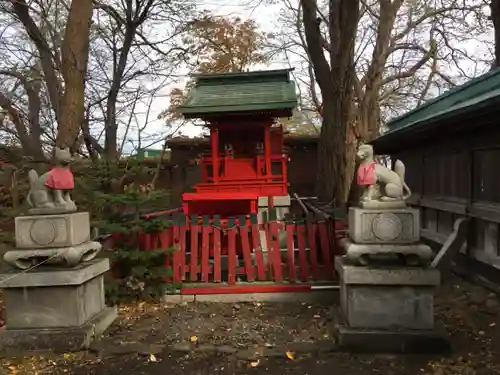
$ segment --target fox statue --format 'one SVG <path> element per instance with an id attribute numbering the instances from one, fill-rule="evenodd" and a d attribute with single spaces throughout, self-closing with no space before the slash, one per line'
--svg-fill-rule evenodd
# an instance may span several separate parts
<path id="1" fill-rule="evenodd" d="M 58 211 L 71 212 L 76 211 L 76 205 L 72 200 L 70 194 L 74 187 L 74 179 L 70 168 L 70 164 L 72 160 L 71 154 L 69 148 L 63 148 L 55 147 L 54 152 L 54 157 L 56 166 L 46 173 L 39 176 L 35 170 L 30 170 L 28 175 L 30 183 L 30 190 L 27 196 L 27 202 L 31 208 L 37 210 L 42 209 L 57 209 Z"/>
<path id="2" fill-rule="evenodd" d="M 379 199 L 383 201 L 404 201 L 411 196 L 411 191 L 405 182 L 405 165 L 398 159 L 394 165 L 394 171 L 382 165 L 375 163 L 373 147 L 371 145 L 363 144 L 358 147 L 357 156 L 360 161 L 360 166 L 358 170 L 357 183 L 365 189 L 362 197 L 362 201 L 367 201 L 376 200 L 375 194 L 377 185 L 379 185 L 380 197 Z"/>

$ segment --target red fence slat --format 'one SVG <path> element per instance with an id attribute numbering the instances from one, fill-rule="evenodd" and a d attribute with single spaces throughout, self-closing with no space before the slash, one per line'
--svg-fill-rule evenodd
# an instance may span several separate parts
<path id="1" fill-rule="evenodd" d="M 251 255 L 249 234 L 246 221 L 246 218 L 243 216 L 239 218 L 239 232 L 241 241 L 244 264 L 244 267 L 248 282 L 254 280 L 254 272 L 253 268 Z"/>
<path id="2" fill-rule="evenodd" d="M 208 217 L 203 217 L 202 235 L 201 258 L 201 280 L 205 282 L 209 282 L 209 269 L 210 247 L 210 237 L 211 229 Z"/>
<path id="3" fill-rule="evenodd" d="M 150 237 L 150 249 L 152 250 L 161 249 L 162 247 L 160 246 L 159 235 L 160 232 L 151 232 L 153 233 L 149 233 Z"/>
<path id="4" fill-rule="evenodd" d="M 264 260 L 261 243 L 260 238 L 260 233 L 259 226 L 257 223 L 257 219 L 256 215 L 252 215 L 251 219 L 252 223 L 251 226 L 251 230 L 253 250 L 257 266 L 257 275 L 258 279 L 262 281 L 266 280 L 266 270 Z"/>
<path id="5" fill-rule="evenodd" d="M 270 227 L 270 225 L 271 224 L 267 223 L 263 225 L 263 229 L 265 232 L 265 237 L 267 253 L 267 257 L 265 257 L 266 263 L 266 271 L 271 279 L 272 280 L 274 279 L 273 260 L 273 252 L 272 245 Z"/>
<path id="6" fill-rule="evenodd" d="M 190 267 L 190 281 L 197 281 L 198 277 L 198 265 L 199 243 L 199 233 L 198 216 L 194 214 L 191 219 L 190 232 Z"/>
<path id="7" fill-rule="evenodd" d="M 214 282 L 221 282 L 222 278 L 221 271 L 221 237 L 220 220 L 219 216 L 215 216 L 213 223 L 213 237 L 212 235 L 213 241 L 213 254 L 214 260 L 213 265 L 213 276 Z"/>
<path id="8" fill-rule="evenodd" d="M 288 275 L 289 281 L 293 282 L 296 280 L 295 263 L 295 251 L 294 240 L 295 224 L 287 223 L 285 227 L 286 229 L 287 256 L 288 266 Z"/>
<path id="9" fill-rule="evenodd" d="M 273 271 L 274 280 L 279 282 L 283 280 L 281 260 L 281 255 L 279 239 L 279 232 L 281 224 L 275 221 L 274 221 L 269 224 L 271 241 L 272 253 L 270 261 L 273 265 Z"/>
<path id="10" fill-rule="evenodd" d="M 237 228 L 234 227 L 234 222 L 230 224 L 227 232 L 228 238 L 228 282 L 230 285 L 236 283 L 236 244 Z"/>
<path id="11" fill-rule="evenodd" d="M 179 243 L 178 250 L 179 254 L 178 259 L 180 263 L 179 265 L 180 271 L 180 280 L 185 281 L 186 279 L 186 236 L 187 229 L 186 226 L 186 221 L 184 215 L 179 220 Z"/>
<path id="12" fill-rule="evenodd" d="M 306 226 L 302 223 L 296 224 L 299 255 L 299 273 L 301 281 L 306 282 L 309 276 L 309 266 L 307 261 L 306 244 Z"/>

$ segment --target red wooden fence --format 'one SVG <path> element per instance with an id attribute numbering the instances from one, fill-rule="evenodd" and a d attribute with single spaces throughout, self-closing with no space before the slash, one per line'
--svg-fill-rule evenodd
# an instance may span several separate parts
<path id="1" fill-rule="evenodd" d="M 172 220 L 172 225 L 160 232 L 144 234 L 141 243 L 141 248 L 146 251 L 150 249 L 174 247 L 175 251 L 165 259 L 165 266 L 172 269 L 172 281 L 178 283 L 225 283 L 233 286 L 239 281 L 296 282 L 309 283 L 319 281 L 331 281 L 336 279 L 333 262 L 334 256 L 339 255 L 340 249 L 337 245 L 339 223 L 332 219 L 311 215 L 303 220 L 284 222 L 273 220 L 266 220 L 265 224 L 257 224 L 256 214 L 221 221 L 218 216 L 211 217 L 194 215 L 188 218 L 181 212 L 166 212 L 148 215 L 153 216 L 163 215 L 165 219 Z M 261 244 L 261 238 L 266 239 L 266 244 Z"/>

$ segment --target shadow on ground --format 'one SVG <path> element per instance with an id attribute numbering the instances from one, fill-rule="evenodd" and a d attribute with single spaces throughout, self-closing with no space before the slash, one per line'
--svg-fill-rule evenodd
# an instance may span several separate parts
<path id="1" fill-rule="evenodd" d="M 500 299 L 486 290 L 456 277 L 441 288 L 436 301 L 438 320 L 448 331 L 453 348 L 453 354 L 447 357 L 433 356 L 352 355 L 337 352 L 331 336 L 331 306 L 303 304 L 275 304 L 259 303 L 213 304 L 202 303 L 166 306 L 143 304 L 121 308 L 120 318 L 110 329 L 108 333 L 87 352 L 58 354 L 46 353 L 35 356 L 13 355 L 1 360 L 0 374 L 59 374 L 70 373 L 76 375 L 164 375 L 253 374 L 321 375 L 331 373 L 346 375 L 381 374 L 487 375 L 500 374 L 500 308 Z"/>

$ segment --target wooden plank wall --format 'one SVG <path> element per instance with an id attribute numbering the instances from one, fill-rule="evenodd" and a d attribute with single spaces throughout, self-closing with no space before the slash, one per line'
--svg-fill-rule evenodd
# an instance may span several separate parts
<path id="1" fill-rule="evenodd" d="M 448 139 L 442 133 L 439 140 L 428 142 L 424 145 L 406 150 L 391 156 L 403 161 L 406 166 L 406 180 L 413 193 L 410 203 L 421 208 L 422 236 L 439 243 L 443 243 L 452 231 L 453 222 L 460 217 L 467 216 L 471 218 L 471 227 L 467 244 L 463 252 L 480 261 L 500 269 L 500 131 L 491 126 L 474 132 L 465 133 Z"/>

